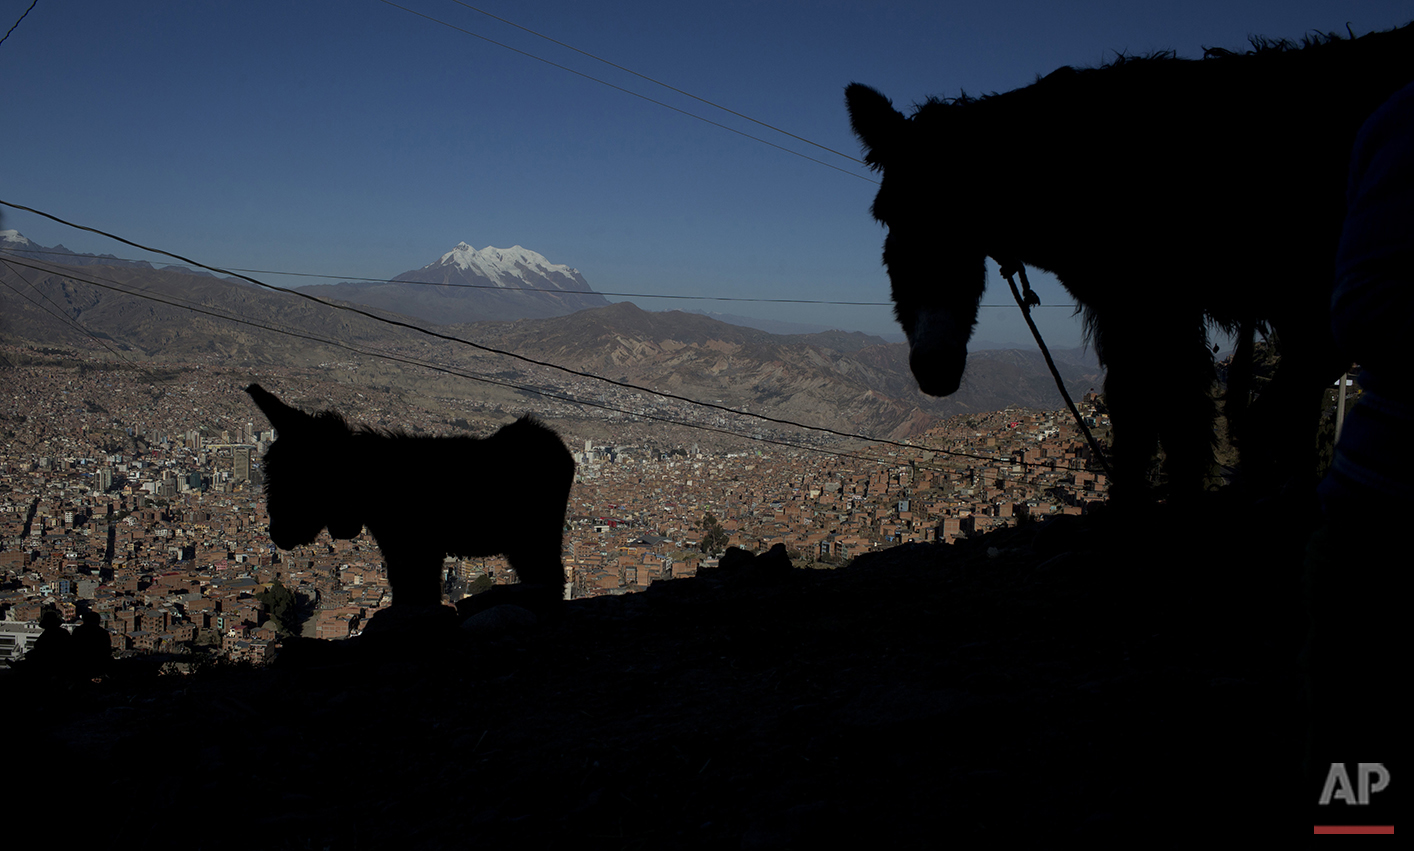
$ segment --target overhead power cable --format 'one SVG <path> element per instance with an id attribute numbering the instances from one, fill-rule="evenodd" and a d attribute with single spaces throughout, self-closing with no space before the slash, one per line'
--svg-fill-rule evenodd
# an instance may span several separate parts
<path id="1" fill-rule="evenodd" d="M 623 292 L 589 290 L 583 292 L 550 288 L 516 287 L 515 292 L 584 295 L 596 295 L 608 297 L 762 303 L 807 304 L 830 306 L 850 306 L 893 307 L 893 302 L 844 301 L 805 299 L 735 297 L 702 295 Z M 235 267 L 230 265 L 229 270 L 236 272 L 322 279 L 346 282 L 360 282 L 493 290 L 506 292 L 508 288 L 493 284 L 480 284 L 382 278 Z M 44 254 L 58 256 L 75 256 L 72 252 L 24 249 L 24 254 Z M 145 262 L 138 259 L 112 256 L 79 255 L 128 262 Z M 1074 305 L 1060 304 L 1040 304 L 1033 307 L 1073 309 Z M 979 308 L 1012 308 L 1012 304 L 978 304 Z"/>
<path id="2" fill-rule="evenodd" d="M 131 360 L 112 347 L 94 332 L 76 319 L 65 314 L 60 306 L 58 305 L 32 281 L 27 278 L 5 259 L 0 256 L 0 263 L 6 266 L 21 280 L 51 305 L 53 309 L 37 302 L 22 291 L 12 286 L 7 282 L 1 282 L 15 294 L 88 336 L 116 357 L 138 370 L 151 376 L 151 372 L 141 365 Z M 23 266 L 28 264 L 19 263 Z"/>
<path id="3" fill-rule="evenodd" d="M 887 465 L 899 462 L 786 441 L 659 415 L 630 410 L 444 366 L 436 363 L 356 346 L 273 324 L 257 322 L 217 311 L 178 297 L 164 298 L 139 290 L 128 289 L 117 282 L 99 275 L 80 276 L 67 269 L 44 269 L 12 256 L 5 262 L 60 276 L 67 279 L 227 321 L 327 345 L 357 354 L 425 369 L 583 406 L 623 414 L 628 416 L 717 433 L 736 438 Z M 1007 459 L 856 436 L 865 442 L 891 444 L 912 450 L 992 462 Z M 1053 470 L 1081 471 L 1049 460 L 1045 462 L 1010 462 Z M 685 401 L 698 406 L 719 409 L 745 417 L 758 417 L 752 414 L 692 400 Z M 826 429 L 786 420 L 779 421 L 804 430 L 822 431 Z M 925 469 L 944 472 L 947 468 L 925 465 Z M 651 395 L 665 395 L 649 389 Z"/>
<path id="4" fill-rule="evenodd" d="M 33 0 L 29 6 L 9 29 L 3 37 L 0 37 L 0 44 L 2 44 L 14 31 L 30 12 L 37 4 L 37 0 Z"/>
<path id="5" fill-rule="evenodd" d="M 803 444 L 655 414 L 631 410 L 539 388 L 493 378 L 427 361 L 356 346 L 304 332 L 233 316 L 181 299 L 169 299 L 125 288 L 116 282 L 98 275 L 80 276 L 65 270 L 46 269 L 12 258 L 3 262 L 62 276 L 67 279 L 227 321 L 318 343 L 353 353 L 424 369 L 582 406 L 626 415 L 630 417 L 716 433 L 735 438 L 887 466 L 897 466 L 903 462 Z M 991 461 L 999 460 L 985 456 L 971 456 L 923 447 L 907 446 L 918 451 L 957 455 Z M 946 468 L 913 463 L 938 472 L 947 472 Z M 815 427 L 802 424 L 792 424 L 807 431 Z M 1029 466 L 1047 466 L 1058 470 L 1054 464 L 1042 465 L 1033 463 Z M 740 416 L 751 416 L 737 411 Z"/>
<path id="6" fill-rule="evenodd" d="M 460 0 L 452 0 L 457 4 L 491 18 L 609 66 L 654 84 L 722 111 L 861 165 L 867 165 L 864 161 L 852 155 L 841 152 L 724 106 L 628 68 L 559 40 L 504 18 Z"/>
<path id="7" fill-rule="evenodd" d="M 521 55 L 599 84 L 738 135 L 870 183 L 879 184 L 877 180 L 860 173 L 840 167 L 688 111 L 604 80 L 476 33 L 472 31 L 388 0 L 378 0 L 382 3 Z"/>
<path id="8" fill-rule="evenodd" d="M 336 304 L 299 291 L 270 284 L 230 270 L 208 265 L 169 251 L 143 245 L 99 229 L 74 223 L 40 210 L 0 199 L 2 205 L 39 215 L 66 226 L 100 235 L 141 250 L 169 257 L 190 265 L 243 280 L 263 288 L 292 295 L 332 309 L 353 313 L 381 323 L 410 330 L 416 333 L 498 355 L 629 390 L 775 424 L 821 432 L 848 439 L 890 445 L 915 451 L 921 448 L 916 445 L 806 424 L 763 414 L 736 410 L 728 406 L 707 402 L 598 375 L 475 342 L 383 316 L 348 305 Z M 936 449 L 939 453 L 990 461 L 997 460 L 986 456 Z"/>
<path id="9" fill-rule="evenodd" d="M 594 295 L 610 297 L 736 302 L 808 304 L 843 306 L 893 307 L 891 302 L 842 301 L 776 298 L 756 298 L 698 295 L 619 292 L 594 290 L 582 291 L 529 287 L 515 287 L 514 291 L 519 292 L 570 295 Z M 360 282 L 493 290 L 505 292 L 508 288 L 494 284 L 457 283 L 426 280 L 398 280 L 348 275 L 339 275 L 234 267 L 225 267 L 233 272 L 323 279 L 350 282 Z M 46 254 L 61 257 L 75 255 L 65 252 L 24 249 L 25 254 Z M 144 262 L 134 258 L 114 257 L 110 259 L 129 262 Z"/>

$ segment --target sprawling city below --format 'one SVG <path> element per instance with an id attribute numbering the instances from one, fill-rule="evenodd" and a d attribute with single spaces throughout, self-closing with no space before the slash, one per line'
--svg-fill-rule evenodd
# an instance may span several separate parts
<path id="1" fill-rule="evenodd" d="M 337 378 L 338 371 L 262 370 L 193 363 L 142 366 L 92 355 L 9 347 L 0 411 L 0 660 L 17 659 L 40 633 L 40 615 L 52 608 L 70 625 L 91 610 L 111 636 L 114 654 L 196 654 L 262 663 L 274 657 L 284 633 L 260 598 L 277 583 L 293 592 L 300 616 L 293 626 L 307 637 L 342 640 L 392 601 L 379 548 L 366 533 L 347 541 L 321 535 L 314 544 L 282 552 L 269 541 L 261 467 L 261 456 L 277 435 L 241 389 L 255 378 L 306 410 L 333 408 L 355 421 L 427 434 L 487 433 L 519 412 L 462 400 L 422 400 Z M 666 426 L 634 416 L 562 418 L 551 408 L 538 413 L 561 434 L 578 463 L 562 544 L 570 597 L 628 593 L 712 568 L 726 546 L 760 552 L 782 543 L 797 567 L 835 567 L 860 554 L 916 541 L 951 541 L 1055 513 L 1078 513 L 1106 496 L 1105 476 L 1087 471 L 1088 450 L 1069 414 L 1015 409 L 953 418 L 903 447 L 770 432 L 771 441 Z M 446 559 L 449 600 L 516 577 L 503 558 Z M 687 404 L 652 399 L 653 410 L 683 419 L 702 416 Z M 1109 423 L 1087 397 L 1080 411 L 1103 434 Z"/>

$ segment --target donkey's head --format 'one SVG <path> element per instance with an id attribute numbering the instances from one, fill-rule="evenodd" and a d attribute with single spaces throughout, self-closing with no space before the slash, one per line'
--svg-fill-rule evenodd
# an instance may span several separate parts
<path id="1" fill-rule="evenodd" d="M 966 362 L 966 345 L 977 319 L 978 307 L 985 285 L 985 249 L 973 218 L 979 211 L 968 208 L 975 178 L 968 170 L 977 166 L 949 153 L 945 129 L 934 126 L 944 104 L 932 104 L 911 118 L 897 111 L 888 99 L 875 90 L 855 82 L 845 92 L 852 128 L 866 148 L 866 162 L 881 175 L 881 186 L 872 207 L 873 216 L 888 228 L 882 256 L 890 277 L 895 313 L 910 344 L 910 367 L 923 393 L 946 397 L 958 389 Z"/>
<path id="2" fill-rule="evenodd" d="M 246 390 L 279 434 L 263 458 L 265 489 L 272 541 L 283 550 L 314 541 L 321 529 L 327 527 L 334 538 L 354 538 L 361 532 L 363 524 L 359 514 L 349 471 L 352 464 L 352 432 L 342 417 L 331 411 L 311 415 L 287 405 L 257 384 L 252 384 Z"/>

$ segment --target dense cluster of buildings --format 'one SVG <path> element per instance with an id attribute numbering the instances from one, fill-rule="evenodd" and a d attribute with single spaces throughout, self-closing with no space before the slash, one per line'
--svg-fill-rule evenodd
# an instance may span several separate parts
<path id="1" fill-rule="evenodd" d="M 51 608 L 72 624 L 84 610 L 98 612 L 117 652 L 161 653 L 203 647 L 232 659 L 266 660 L 280 639 L 257 594 L 278 581 L 302 603 L 304 634 L 327 639 L 345 638 L 391 599 L 380 553 L 368 535 L 280 551 L 270 544 L 259 458 L 275 436 L 241 391 L 248 377 L 209 368 L 175 369 L 162 373 L 54 359 L 8 369 L 0 408 L 0 659 L 18 657 L 37 634 L 41 612 Z M 1105 497 L 1105 477 L 1088 471 L 1086 447 L 1067 416 L 1055 412 L 1008 411 L 952 419 L 905 447 L 884 444 L 793 449 L 743 438 L 736 447 L 651 446 L 626 427 L 622 443 L 576 438 L 574 421 L 553 421 L 574 452 L 579 469 L 567 513 L 563 552 L 570 597 L 626 593 L 716 565 L 700 546 L 711 519 L 720 527 L 713 542 L 758 551 L 783 543 L 796 564 L 839 564 L 859 554 L 912 541 L 952 541 L 1038 516 L 1079 512 Z M 501 583 L 515 580 L 503 558 L 446 560 L 449 587 L 455 593 L 483 575 Z M 394 408 L 345 384 L 318 385 L 305 376 L 301 385 L 323 407 Z M 403 406 L 395 412 L 401 426 L 431 433 L 451 428 L 437 413 Z M 1103 428 L 1103 417 L 1087 404 L 1084 412 Z"/>

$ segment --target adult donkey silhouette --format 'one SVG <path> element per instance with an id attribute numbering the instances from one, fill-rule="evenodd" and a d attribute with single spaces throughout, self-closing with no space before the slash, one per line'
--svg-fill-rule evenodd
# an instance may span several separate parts
<path id="1" fill-rule="evenodd" d="M 1261 324 L 1277 332 L 1282 362 L 1277 374 L 1254 405 L 1242 431 L 1244 468 L 1314 473 L 1314 425 L 1319 393 L 1348 365 L 1335 350 L 1329 326 L 1329 306 L 1352 142 L 1365 117 L 1414 76 L 1414 26 L 1359 37 L 1315 36 L 1302 45 L 1257 39 L 1245 54 L 1210 49 L 1203 60 L 1183 60 L 1168 52 L 1081 70 L 1064 67 L 1019 90 L 975 98 L 931 99 L 906 118 L 881 93 L 855 82 L 845 92 L 851 123 L 882 183 L 871 212 L 888 230 L 883 249 L 898 320 L 909 338 L 911 368 L 923 392 L 942 397 L 958 389 L 985 282 L 987 256 L 1007 267 L 1025 263 L 1054 273 L 1084 311 L 1087 334 L 1108 372 L 1104 388 L 1115 428 L 1112 452 L 1115 498 L 1142 495 L 1155 449 L 1162 444 L 1170 495 L 1190 496 L 1200 489 L 1213 463 L 1214 369 L 1206 332 L 1211 322 L 1229 331 Z"/>
<path id="2" fill-rule="evenodd" d="M 414 436 L 362 426 L 353 428 L 333 410 L 311 415 L 287 405 L 255 383 L 246 390 L 279 433 L 263 458 L 271 540 L 283 550 L 312 542 L 326 526 L 333 538 L 353 538 L 366 526 L 384 555 L 394 604 L 435 605 L 442 601 L 442 563 L 445 555 L 474 556 L 505 554 L 523 584 L 558 600 L 565 580 L 561 558 L 563 523 L 576 465 L 558 434 L 527 415 L 487 438 Z"/>

